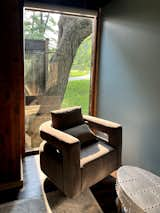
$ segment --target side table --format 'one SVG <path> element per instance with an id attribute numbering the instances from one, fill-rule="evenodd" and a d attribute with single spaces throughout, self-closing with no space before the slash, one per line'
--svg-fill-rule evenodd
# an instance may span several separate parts
<path id="1" fill-rule="evenodd" d="M 135 213 L 160 213 L 160 177 L 155 175 L 152 173 L 143 169 L 137 167 L 129 166 L 123 166 L 118 169 L 117 174 L 117 178 L 116 189 L 118 197 L 119 200 L 124 210 L 124 212 Z"/>

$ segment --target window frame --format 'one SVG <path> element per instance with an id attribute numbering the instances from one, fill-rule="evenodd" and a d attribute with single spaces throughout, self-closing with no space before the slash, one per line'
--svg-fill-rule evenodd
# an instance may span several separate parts
<path id="1" fill-rule="evenodd" d="M 25 2 L 23 6 L 23 11 L 25 7 L 25 9 L 41 11 L 47 12 L 51 12 L 68 15 L 79 16 L 84 17 L 93 18 L 93 32 L 92 47 L 91 68 L 90 86 L 89 97 L 89 114 L 93 116 L 97 116 L 97 104 L 98 86 L 98 82 L 99 62 L 99 55 L 100 45 L 101 25 L 101 9 L 97 10 L 92 10 L 75 8 L 59 6 L 55 5 L 41 3 L 31 2 Z M 22 136 L 22 145 L 21 143 L 22 156 L 24 156 L 34 154 L 38 154 L 38 150 L 28 151 L 30 152 L 25 152 L 25 136 Z M 25 105 L 24 100 L 21 104 L 21 108 L 23 112 L 24 111 Z M 25 115 L 24 113 L 23 123 L 24 135 L 25 133 Z M 23 89 L 24 87 L 24 69 L 23 71 Z M 23 34 L 23 25 L 22 27 L 22 36 Z M 24 96 L 24 92 L 22 89 L 23 93 L 23 98 Z M 23 13 L 22 16 L 21 14 L 23 22 Z M 24 52 L 24 48 L 23 46 L 23 50 Z"/>

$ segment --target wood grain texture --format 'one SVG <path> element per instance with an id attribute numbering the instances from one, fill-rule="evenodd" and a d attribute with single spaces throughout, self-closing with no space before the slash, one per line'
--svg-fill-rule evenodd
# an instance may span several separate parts
<path id="1" fill-rule="evenodd" d="M 6 12 L 3 17 L 3 22 L 2 27 L 3 29 L 1 33 L 2 38 L 1 41 L 2 42 L 1 49 L 1 60 L 0 65 L 1 69 L 0 74 L 0 91 L 1 89 L 0 98 L 0 116 L 1 120 L 0 125 L 0 184 L 20 181 L 21 177 L 20 166 L 20 157 L 21 149 L 20 140 L 22 128 L 20 120 L 21 120 L 22 113 L 20 108 L 20 104 L 22 100 L 22 92 L 21 83 L 20 83 L 23 79 L 23 59 L 22 38 L 20 32 L 20 7 L 19 2 L 15 0 L 11 1 L 8 0 L 3 3 L 3 8 Z"/>
<path id="2" fill-rule="evenodd" d="M 99 63 L 100 42 L 101 30 L 101 11 L 100 8 L 97 17 L 94 18 L 94 29 L 93 36 L 94 34 L 93 41 L 92 53 L 91 70 L 91 78 L 90 95 L 90 104 L 89 109 L 90 115 L 96 116 L 97 112 L 97 101 L 98 81 Z"/>

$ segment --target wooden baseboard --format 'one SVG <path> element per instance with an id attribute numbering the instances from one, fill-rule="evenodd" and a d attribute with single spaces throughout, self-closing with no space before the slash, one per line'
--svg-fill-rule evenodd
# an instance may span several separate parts
<path id="1" fill-rule="evenodd" d="M 21 172 L 21 179 L 17 181 L 13 181 L 4 183 L 0 183 L 0 191 L 10 190 L 11 189 L 22 188 L 23 186 L 23 170 L 22 159 L 20 160 Z"/>
<path id="2" fill-rule="evenodd" d="M 0 184 L 0 191 L 9 190 L 10 189 L 21 188 L 23 185 L 23 180 L 18 180 L 20 181 L 9 182 Z"/>

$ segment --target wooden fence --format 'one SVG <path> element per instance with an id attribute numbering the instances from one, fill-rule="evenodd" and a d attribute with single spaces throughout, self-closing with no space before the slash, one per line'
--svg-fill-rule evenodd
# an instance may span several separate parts
<path id="1" fill-rule="evenodd" d="M 26 39 L 25 42 L 25 67 L 25 72 L 24 76 L 25 80 L 25 95 L 30 96 L 34 96 L 43 94 L 44 90 L 45 91 L 47 79 L 48 77 L 48 39 L 44 40 L 32 40 Z"/>

